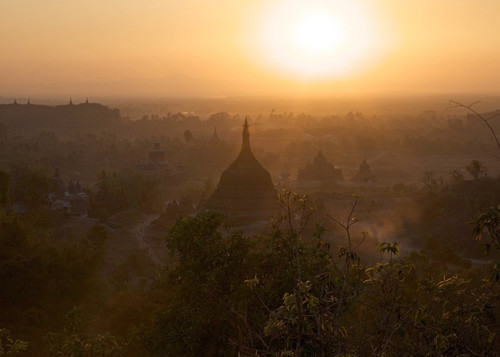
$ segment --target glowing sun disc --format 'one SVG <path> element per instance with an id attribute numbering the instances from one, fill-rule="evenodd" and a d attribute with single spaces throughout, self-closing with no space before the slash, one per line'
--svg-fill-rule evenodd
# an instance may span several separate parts
<path id="1" fill-rule="evenodd" d="M 259 10 L 258 20 L 254 24 L 252 34 L 254 44 L 252 51 L 258 61 L 273 72 L 288 77 L 319 80 L 342 79 L 350 77 L 372 64 L 383 50 L 381 27 L 377 22 L 375 14 L 370 12 L 367 2 L 362 0 L 356 2 L 343 0 L 271 0 L 270 4 Z"/>
<path id="2" fill-rule="evenodd" d="M 296 46 L 313 55 L 320 55 L 327 52 L 330 48 L 338 46 L 342 39 L 340 37 L 340 30 L 335 22 L 327 15 L 322 13 L 308 13 L 299 20 L 291 29 L 291 34 Z"/>

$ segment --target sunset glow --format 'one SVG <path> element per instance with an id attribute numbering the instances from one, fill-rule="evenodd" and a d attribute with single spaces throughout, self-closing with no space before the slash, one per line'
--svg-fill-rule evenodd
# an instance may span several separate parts
<path id="1" fill-rule="evenodd" d="M 0 356 L 194 357 L 199 356 L 500 356 L 500 43 L 500 0 L 0 0 Z"/>
<path id="2" fill-rule="evenodd" d="M 276 2 L 271 6 L 261 8 L 257 16 L 258 21 L 261 25 L 256 31 L 254 53 L 258 53 L 257 60 L 270 70 L 279 73 L 283 76 L 311 80 L 345 79 L 353 76 L 374 64 L 378 58 L 386 49 L 387 35 L 383 33 L 383 28 L 366 4 L 343 1 L 329 1 L 322 0 L 313 2 L 297 1 L 286 1 Z"/>
<path id="3" fill-rule="evenodd" d="M 71 1 L 7 0 L 0 5 L 0 71 L 0 90 L 4 96 L 60 95 L 98 93 L 106 95 L 178 96 L 277 95 L 297 94 L 296 88 L 307 86 L 307 94 L 323 96 L 335 93 L 380 93 L 408 91 L 429 92 L 463 91 L 498 92 L 500 51 L 500 24 L 496 18 L 500 10 L 500 3 L 496 0 L 482 0 L 480 6 L 471 0 L 442 0 L 438 2 L 387 0 L 378 1 L 368 0 L 351 1 L 343 0 L 216 0 L 209 2 L 201 0 L 173 1 L 150 0 L 145 2 L 126 0 L 75 0 Z"/>

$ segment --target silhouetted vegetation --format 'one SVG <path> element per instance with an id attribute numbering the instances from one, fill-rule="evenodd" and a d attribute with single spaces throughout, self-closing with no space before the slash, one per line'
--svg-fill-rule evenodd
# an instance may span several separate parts
<path id="1" fill-rule="evenodd" d="M 0 174 L 0 355 L 53 356 L 288 356 L 383 356 L 496 355 L 500 349 L 499 228 L 500 178 L 489 154 L 496 144 L 490 136 L 448 125 L 447 119 L 422 116 L 374 118 L 360 113 L 331 116 L 271 112 L 251 125 L 254 153 L 274 177 L 293 188 L 278 191 L 282 212 L 267 226 L 250 227 L 233 226 L 223 214 L 200 210 L 215 189 L 220 173 L 236 156 L 242 120 L 237 114 L 218 112 L 203 120 L 191 114 L 150 115 L 137 121 L 120 118 L 116 111 L 101 108 L 110 120 L 86 122 L 86 116 L 77 117 L 79 133 L 72 133 L 71 125 L 49 131 L 43 122 L 21 134 L 9 118 L 1 135 Z M 327 161 L 342 169 L 343 181 L 301 188 L 294 175 L 316 156 L 320 148 Z M 142 164 L 156 142 L 160 145 L 170 166 L 184 175 L 177 176 L 158 170 L 144 170 Z M 352 179 L 365 158 L 378 181 Z M 81 210 L 71 210 L 71 189 L 88 200 Z M 57 115 L 46 122 L 65 120 L 66 114 Z M 445 169 L 438 166 L 447 159 L 451 162 Z M 285 166 L 289 173 L 280 175 Z"/>

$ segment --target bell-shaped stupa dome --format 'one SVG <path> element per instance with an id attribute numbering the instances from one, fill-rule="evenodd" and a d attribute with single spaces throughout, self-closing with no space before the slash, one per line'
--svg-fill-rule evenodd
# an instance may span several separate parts
<path id="1" fill-rule="evenodd" d="M 216 189 L 207 202 L 205 208 L 209 210 L 217 211 L 226 214 L 232 218 L 243 221 L 252 221 L 267 220 L 271 218 L 278 212 L 279 206 L 277 200 L 277 192 L 274 187 L 270 174 L 255 157 L 251 149 L 249 137 L 249 126 L 246 118 L 243 127 L 243 140 L 241 150 L 238 156 L 235 160 L 222 174 Z"/>

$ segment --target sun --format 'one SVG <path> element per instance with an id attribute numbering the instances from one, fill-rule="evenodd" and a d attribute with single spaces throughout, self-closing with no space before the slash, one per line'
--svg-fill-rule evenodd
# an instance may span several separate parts
<path id="1" fill-rule="evenodd" d="M 334 22 L 330 16 L 326 14 L 317 12 L 319 13 L 308 13 L 298 20 L 296 24 L 291 24 L 291 39 L 296 43 L 292 43 L 292 45 L 296 46 L 308 54 L 315 56 L 319 56 L 323 54 L 328 53 L 330 49 L 338 46 L 342 40 L 342 36 L 341 29 L 338 28 L 338 24 Z"/>
<path id="2" fill-rule="evenodd" d="M 366 1 L 328 0 L 271 0 L 268 5 L 260 9 L 252 25 L 252 52 L 258 62 L 273 72 L 283 76 L 309 80 L 324 80 L 349 78 L 373 64 L 383 49 L 382 27 L 377 21 L 375 14 Z"/>

